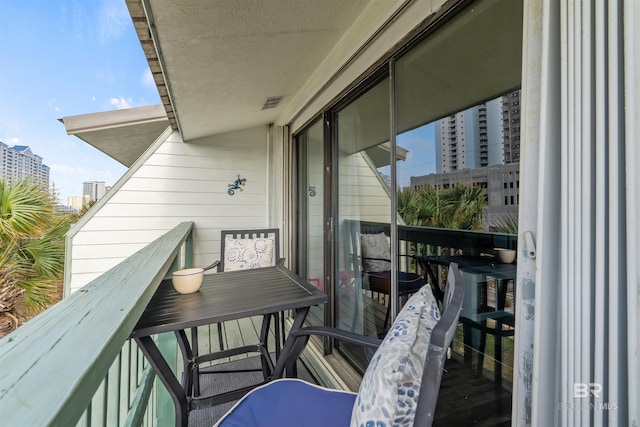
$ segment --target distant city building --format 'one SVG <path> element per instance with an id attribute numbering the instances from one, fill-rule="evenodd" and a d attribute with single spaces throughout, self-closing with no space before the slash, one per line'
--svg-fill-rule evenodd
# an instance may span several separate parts
<path id="1" fill-rule="evenodd" d="M 42 163 L 43 158 L 35 154 L 28 146 L 20 146 L 18 145 L 11 147 L 0 141 L 0 179 L 5 179 L 9 184 L 13 181 L 28 178 L 48 189 L 49 183 L 50 168 Z"/>
<path id="2" fill-rule="evenodd" d="M 105 182 L 99 181 L 92 181 L 88 182 L 83 182 L 83 196 L 89 196 L 89 201 L 96 201 L 100 199 L 105 193 Z"/>
<path id="3" fill-rule="evenodd" d="M 520 148 L 520 89 L 502 97 L 503 140 L 504 156 L 504 163 L 515 163 L 519 162 Z"/>
<path id="4" fill-rule="evenodd" d="M 55 207 L 56 212 L 62 214 L 75 214 L 79 213 L 79 210 L 72 207 L 59 204 L 58 203 Z"/>
<path id="5" fill-rule="evenodd" d="M 436 140 L 436 173 L 417 177 L 411 177 L 410 186 L 415 189 L 425 185 L 431 185 L 437 188 L 447 188 L 457 183 L 476 186 L 484 190 L 488 202 L 487 215 L 484 219 L 485 227 L 490 230 L 494 225 L 507 217 L 516 218 L 518 214 L 519 194 L 520 116 L 520 90 L 511 93 L 444 118 L 436 122 L 435 134 Z"/>
<path id="6" fill-rule="evenodd" d="M 379 173 L 381 180 L 385 183 L 388 188 L 391 188 L 391 177 L 390 175 Z"/>
<path id="7" fill-rule="evenodd" d="M 436 141 L 436 173 L 445 173 L 463 169 L 478 168 L 503 163 L 503 140 L 501 99 L 499 98 L 443 118 L 436 123 L 435 131 Z"/>
<path id="8" fill-rule="evenodd" d="M 475 186 L 483 189 L 488 203 L 486 216 L 483 220 L 485 228 L 489 230 L 498 223 L 506 218 L 518 218 L 519 192 L 519 163 L 512 163 L 504 165 L 495 165 L 486 167 L 460 170 L 453 172 L 426 175 L 417 177 L 410 177 L 410 187 L 415 190 L 426 185 L 430 185 L 437 189 L 443 189 L 448 188 L 458 183 Z"/>
<path id="9" fill-rule="evenodd" d="M 436 122 L 435 134 L 436 138 L 436 173 L 452 172 L 457 170 L 479 168 L 494 165 L 514 163 L 519 162 L 520 144 L 520 90 L 511 93 L 444 118 Z"/>
<path id="10" fill-rule="evenodd" d="M 68 206 L 78 211 L 82 210 L 82 208 L 86 205 L 88 205 L 90 201 L 90 197 L 87 195 L 83 196 L 72 196 L 67 198 L 67 202 Z"/>

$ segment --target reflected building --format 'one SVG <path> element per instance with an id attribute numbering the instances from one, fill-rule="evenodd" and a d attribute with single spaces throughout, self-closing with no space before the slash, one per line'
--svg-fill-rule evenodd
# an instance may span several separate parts
<path id="1" fill-rule="evenodd" d="M 508 218 L 518 218 L 519 190 L 520 179 L 519 174 L 519 163 L 512 163 L 504 165 L 496 165 L 479 168 L 458 170 L 453 172 L 431 174 L 410 178 L 410 187 L 415 190 L 425 186 L 430 185 L 437 189 L 446 189 L 458 183 L 475 186 L 483 189 L 487 202 L 486 215 L 483 219 L 484 228 L 489 231 L 493 231 L 498 223 Z"/>
<path id="2" fill-rule="evenodd" d="M 457 182 L 482 188 L 488 203 L 484 225 L 487 230 L 493 230 L 495 225 L 507 218 L 517 218 L 519 199 L 520 111 L 520 90 L 508 94 L 446 117 L 436 122 L 436 173 L 410 178 L 410 188 L 417 189 L 426 185 L 431 185 L 438 189 L 448 188 Z"/>
<path id="3" fill-rule="evenodd" d="M 504 164 L 519 163 L 520 147 L 520 89 L 502 97 L 501 101 L 502 107 L 502 120 L 503 142 Z"/>
<path id="4" fill-rule="evenodd" d="M 501 97 L 473 107 L 446 117 L 436 122 L 436 173 L 446 173 L 458 170 L 478 168 L 503 163 L 504 159 L 503 151 L 502 106 Z"/>

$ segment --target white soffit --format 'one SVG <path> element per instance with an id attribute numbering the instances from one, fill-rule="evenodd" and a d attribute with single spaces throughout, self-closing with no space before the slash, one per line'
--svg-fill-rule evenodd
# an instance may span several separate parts
<path id="1" fill-rule="evenodd" d="M 60 119 L 69 135 L 74 135 L 128 167 L 134 163 L 160 135 L 170 125 L 163 105 L 150 106 L 64 117 Z"/>
<path id="2" fill-rule="evenodd" d="M 370 0 L 243 0 L 203 0 L 181 1 L 151 0 L 126 0 L 157 83 L 164 77 L 167 88 L 158 87 L 171 120 L 175 119 L 185 141 L 220 133 L 272 123 L 286 104 L 301 88 L 361 13 L 370 4 Z M 268 97 L 283 96 L 282 102 L 276 108 L 262 109 Z M 150 25 L 154 43 L 149 46 L 149 29 L 145 25 Z"/>

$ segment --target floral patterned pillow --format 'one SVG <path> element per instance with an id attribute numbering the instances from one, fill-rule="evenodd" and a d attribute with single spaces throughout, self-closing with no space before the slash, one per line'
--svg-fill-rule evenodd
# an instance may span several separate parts
<path id="1" fill-rule="evenodd" d="M 391 260 L 390 247 L 387 237 L 384 232 L 376 234 L 366 233 L 361 234 L 361 245 L 363 261 L 363 269 L 367 272 L 376 272 L 389 271 L 391 267 L 390 258 Z"/>
<path id="2" fill-rule="evenodd" d="M 440 318 L 440 312 L 429 285 L 425 285 L 410 298 L 403 308 L 383 341 L 374 354 L 362 380 L 354 406 L 350 425 L 354 427 L 373 427 L 409 426 L 413 425 L 423 371 L 432 330 Z"/>
<path id="3" fill-rule="evenodd" d="M 224 271 L 230 271 L 275 266 L 274 257 L 274 238 L 238 239 L 226 237 L 225 242 L 224 265 Z"/>

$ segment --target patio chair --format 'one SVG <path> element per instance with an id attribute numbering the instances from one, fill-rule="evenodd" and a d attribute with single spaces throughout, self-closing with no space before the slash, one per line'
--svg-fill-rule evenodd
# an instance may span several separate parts
<path id="1" fill-rule="evenodd" d="M 230 230 L 221 230 L 221 240 L 220 259 L 207 266 L 202 268 L 206 271 L 215 268 L 219 272 L 268 267 L 284 264 L 284 258 L 280 258 L 280 252 L 279 229 L 274 228 L 270 229 Z M 263 328 L 269 328 L 271 319 L 274 318 L 274 335 L 276 360 L 280 355 L 281 349 L 284 342 L 285 322 L 284 312 L 265 315 L 263 321 Z M 199 374 L 233 372 L 238 370 L 229 370 L 199 371 L 195 376 L 194 383 L 195 394 L 199 394 L 199 383 L 197 379 Z M 218 341 L 220 350 L 224 350 L 224 345 L 222 323 L 217 323 Z M 191 329 L 193 351 L 197 357 L 198 341 L 196 328 Z M 242 371 L 263 371 L 265 379 L 271 374 L 264 367 L 270 365 L 264 360 L 261 369 L 246 369 Z"/>
<path id="2" fill-rule="evenodd" d="M 389 321 L 391 304 L 388 300 L 391 294 L 391 254 L 389 241 L 385 233 L 380 229 L 361 226 L 360 232 L 351 234 L 357 240 L 352 243 L 354 248 L 360 247 L 361 256 L 355 255 L 354 266 L 361 269 L 360 276 L 362 277 L 363 289 L 386 295 L 387 306 L 383 329 L 386 330 Z M 398 297 L 407 297 L 418 291 L 425 284 L 425 280 L 420 274 L 412 272 L 398 271 Z"/>
<path id="3" fill-rule="evenodd" d="M 205 271 L 215 268 L 219 272 L 266 267 L 284 264 L 284 258 L 280 258 L 279 229 L 271 229 L 235 230 L 221 230 L 221 248 L 220 253 L 221 259 L 205 267 Z M 284 336 L 284 315 L 274 315 L 276 322 L 275 332 L 276 352 L 278 357 Z M 221 324 L 217 324 L 219 344 L 221 350 L 224 349 Z"/>
<path id="4" fill-rule="evenodd" d="M 306 344 L 311 335 L 326 336 L 354 344 L 377 349 L 366 371 L 357 394 L 320 387 L 297 379 L 278 379 L 253 390 L 239 401 L 218 422 L 214 427 L 234 427 L 293 426 L 300 427 L 365 425 L 406 426 L 432 426 L 446 356 L 457 326 L 463 298 L 464 289 L 461 276 L 456 264 L 451 264 L 443 304 L 443 312 L 441 318 L 436 301 L 429 286 L 424 286 L 411 297 L 398 316 L 382 343 L 378 340 L 338 329 L 318 327 L 303 328 L 295 333 L 296 340 L 292 342 L 285 366 L 293 364 Z M 281 375 L 283 365 L 279 364 L 274 375 Z"/>

